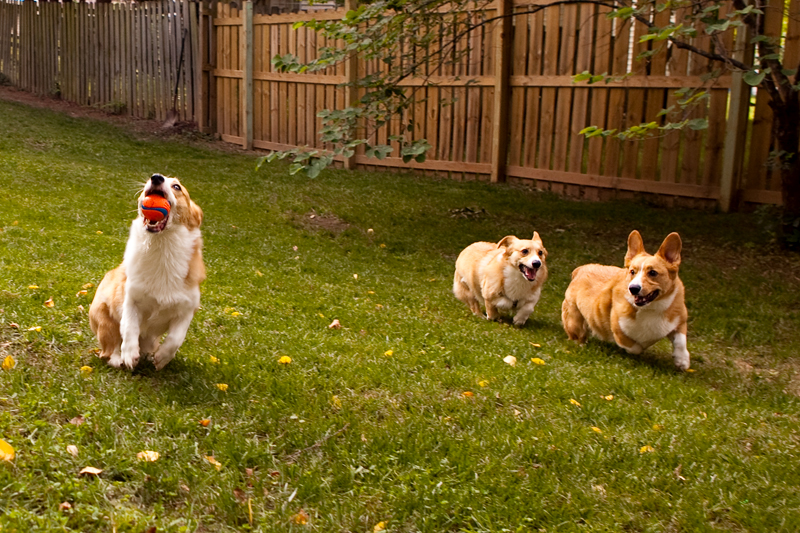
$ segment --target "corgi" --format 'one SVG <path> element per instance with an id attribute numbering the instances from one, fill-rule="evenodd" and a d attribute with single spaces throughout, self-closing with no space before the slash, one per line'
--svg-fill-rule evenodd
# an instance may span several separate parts
<path id="1" fill-rule="evenodd" d="M 518 328 L 523 326 L 539 301 L 542 289 L 548 274 L 546 263 L 547 252 L 538 233 L 535 231 L 531 240 L 525 240 L 512 236 L 506 236 L 497 243 L 485 242 L 476 242 L 464 249 L 457 259 L 453 287 L 453 293 L 458 299 L 466 304 L 475 315 L 482 316 L 481 305 L 485 306 L 487 320 L 499 320 L 499 311 L 514 312 L 513 322 Z"/>
<path id="2" fill-rule="evenodd" d="M 106 274 L 99 285 L 89 311 L 90 325 L 100 344 L 99 357 L 114 367 L 132 369 L 138 365 L 141 353 L 152 354 L 155 367 L 160 370 L 170 362 L 183 342 L 192 319 L 200 304 L 200 286 L 206 276 L 202 255 L 203 242 L 199 228 L 203 219 L 203 211 L 191 199 L 188 192 L 178 179 L 155 174 L 145 183 L 139 198 L 138 217 L 132 221 L 122 264 Z M 151 221 L 143 216 L 142 202 L 146 196 L 160 195 L 171 204 L 164 220 Z M 162 335 L 168 332 L 161 344 Z"/>
<path id="3" fill-rule="evenodd" d="M 654 256 L 645 251 L 641 234 L 634 229 L 629 236 L 624 268 L 594 264 L 583 265 L 575 269 L 562 306 L 562 324 L 569 338 L 582 343 L 586 341 L 588 330 L 603 341 L 614 342 L 629 353 L 637 355 L 661 339 L 668 337 L 674 346 L 672 354 L 675 366 L 682 371 L 690 367 L 690 355 L 687 349 L 687 326 L 688 314 L 684 299 L 684 286 L 678 275 L 681 258 L 682 242 L 678 233 L 669 233 Z"/>

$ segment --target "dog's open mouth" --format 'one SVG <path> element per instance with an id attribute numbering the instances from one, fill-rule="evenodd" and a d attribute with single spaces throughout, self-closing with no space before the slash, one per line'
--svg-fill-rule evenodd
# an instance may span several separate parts
<path id="1" fill-rule="evenodd" d="M 641 307 L 646 305 L 653 301 L 659 294 L 659 290 L 655 290 L 646 295 L 641 295 L 641 294 L 634 296 L 634 302 L 636 306 Z"/>
<path id="2" fill-rule="evenodd" d="M 166 227 L 169 216 L 168 214 L 166 217 L 159 221 L 154 221 L 144 218 L 145 229 L 149 232 L 154 233 L 158 233 L 164 230 Z"/>
<path id="3" fill-rule="evenodd" d="M 537 269 L 531 268 L 523 264 L 519 264 L 519 269 L 525 278 L 529 281 L 536 281 Z"/>

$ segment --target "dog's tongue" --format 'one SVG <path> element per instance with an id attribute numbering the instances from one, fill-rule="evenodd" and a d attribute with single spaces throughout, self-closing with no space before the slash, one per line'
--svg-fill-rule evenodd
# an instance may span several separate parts
<path id="1" fill-rule="evenodd" d="M 531 281 L 535 281 L 537 273 L 535 269 L 530 268 L 524 265 L 521 265 L 521 271 L 527 280 Z"/>

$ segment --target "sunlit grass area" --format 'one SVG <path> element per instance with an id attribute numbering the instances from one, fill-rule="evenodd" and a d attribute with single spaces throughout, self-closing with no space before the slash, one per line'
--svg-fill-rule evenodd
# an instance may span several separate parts
<path id="1" fill-rule="evenodd" d="M 305 531 L 795 531 L 800 523 L 800 374 L 800 259 L 773 250 L 768 231 L 751 216 L 659 209 L 631 202 L 593 203 L 570 201 L 528 189 L 382 173 L 327 171 L 315 180 L 289 175 L 285 166 L 256 167 L 256 156 L 221 151 L 180 140 L 142 138 L 106 123 L 0 102 L 0 359 L 14 359 L 0 374 L 0 438 L 14 448 L 15 459 L 0 462 L 0 529 L 4 531 Z M 102 275 L 121 261 L 140 186 L 153 171 L 178 176 L 205 213 L 203 228 L 208 278 L 202 288 L 202 306 L 176 359 L 158 373 L 148 361 L 131 373 L 109 368 L 97 356 L 86 312 Z M 681 276 L 687 288 L 692 373 L 676 372 L 666 340 L 636 358 L 597 340 L 580 347 L 568 341 L 560 325 L 560 305 L 573 268 L 586 262 L 622 265 L 627 234 L 638 228 L 652 252 L 670 231 L 679 231 L 684 243 Z M 474 317 L 451 293 L 454 262 L 459 251 L 475 240 L 497 241 L 509 234 L 527 237 L 538 230 L 548 251 L 549 278 L 536 311 L 522 330 Z M 136 458 L 141 451 L 159 452 L 155 462 Z M 79 473 L 88 466 L 103 470 L 97 475 Z"/>

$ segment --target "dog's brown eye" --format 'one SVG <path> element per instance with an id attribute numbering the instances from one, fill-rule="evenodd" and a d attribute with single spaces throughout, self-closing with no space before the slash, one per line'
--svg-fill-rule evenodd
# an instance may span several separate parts
<path id="1" fill-rule="evenodd" d="M 631 275 L 635 275 L 635 270 L 633 269 L 631 269 L 630 272 Z"/>
<path id="2" fill-rule="evenodd" d="M 539 250 L 541 251 L 538 251 L 538 255 L 539 257 L 543 257 L 543 251 Z"/>
<path id="3" fill-rule="evenodd" d="M 181 191 L 181 189 L 180 185 L 176 184 L 174 184 L 173 183 L 172 188 L 177 191 Z"/>
<path id="4" fill-rule="evenodd" d="M 529 251 L 528 249 L 523 249 L 521 252 L 522 255 L 524 256 L 528 255 Z"/>
<path id="5" fill-rule="evenodd" d="M 650 270 L 648 273 L 649 276 L 652 277 L 656 277 L 658 274 L 658 272 L 654 270 Z"/>

